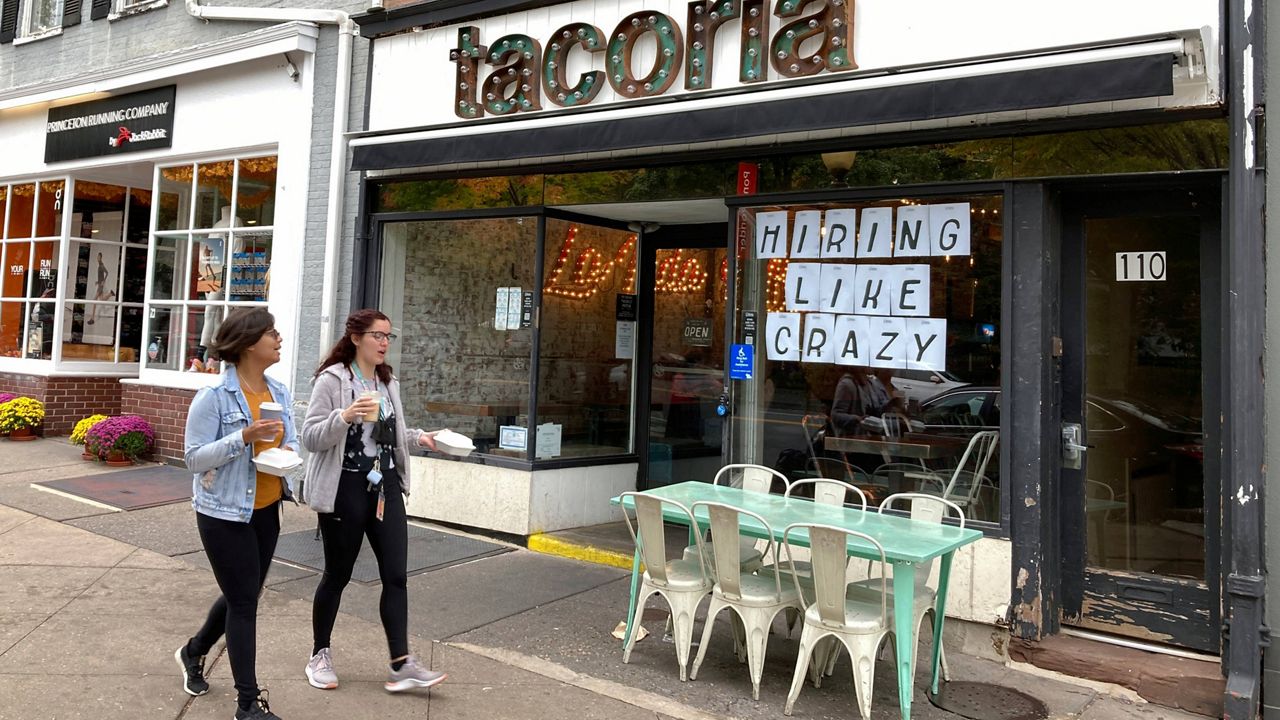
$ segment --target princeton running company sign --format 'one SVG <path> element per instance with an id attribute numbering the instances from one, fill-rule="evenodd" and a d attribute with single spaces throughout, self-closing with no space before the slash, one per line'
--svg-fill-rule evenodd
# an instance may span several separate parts
<path id="1" fill-rule="evenodd" d="M 170 86 L 49 109 L 46 131 L 45 163 L 49 163 L 171 147 L 174 121 L 176 86 Z"/>

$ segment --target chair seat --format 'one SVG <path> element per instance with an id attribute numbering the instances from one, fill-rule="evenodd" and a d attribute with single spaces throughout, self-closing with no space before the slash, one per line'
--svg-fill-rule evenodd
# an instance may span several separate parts
<path id="1" fill-rule="evenodd" d="M 849 584 L 848 595 L 852 596 L 856 593 L 858 597 L 878 596 L 880 589 L 880 582 L 878 578 L 863 579 Z M 935 601 L 936 593 L 934 589 L 926 587 L 918 588 L 914 596 L 914 604 L 918 607 L 922 605 L 932 607 Z M 891 599 L 895 591 L 891 579 L 886 585 L 886 593 Z M 892 610 L 892 602 L 890 602 L 890 610 Z"/>
<path id="2" fill-rule="evenodd" d="M 691 562 L 684 560 L 677 560 L 667 563 L 667 582 L 663 583 L 652 579 L 646 570 L 643 580 L 654 587 L 682 591 L 709 590 L 712 583 L 703 573 L 701 567 L 696 560 Z"/>
<path id="3" fill-rule="evenodd" d="M 778 588 L 771 575 L 743 575 L 740 579 L 740 585 L 741 595 L 736 598 L 728 598 L 719 584 L 715 585 L 713 591 L 714 596 L 736 605 L 749 606 L 767 606 L 798 603 L 798 594 L 794 585 L 785 578 L 781 584 L 781 595 L 778 594 Z"/>
<path id="4" fill-rule="evenodd" d="M 845 620 L 844 624 L 830 625 L 822 620 L 816 603 L 810 605 L 805 611 L 804 620 L 806 624 L 820 628 L 834 630 L 845 633 L 873 633 L 884 629 L 880 614 L 880 606 L 878 602 L 874 603 L 855 598 L 850 598 L 845 601 Z"/>
<path id="5" fill-rule="evenodd" d="M 760 567 L 763 563 L 763 554 L 755 546 L 755 540 L 750 538 L 741 538 L 739 555 L 740 559 L 740 564 L 744 569 L 753 570 Z M 684 551 L 683 560 L 697 565 L 697 545 L 686 546 Z M 704 545 L 709 560 L 714 562 L 714 548 L 713 541 L 706 541 Z"/>

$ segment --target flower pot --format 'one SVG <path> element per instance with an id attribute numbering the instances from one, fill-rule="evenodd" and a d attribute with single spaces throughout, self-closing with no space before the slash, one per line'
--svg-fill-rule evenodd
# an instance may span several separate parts
<path id="1" fill-rule="evenodd" d="M 114 467 L 128 467 L 134 464 L 132 460 L 128 458 L 122 453 L 116 450 L 110 450 L 106 460 L 106 465 Z"/>
<path id="2" fill-rule="evenodd" d="M 30 427 L 25 427 L 23 428 L 15 429 L 8 436 L 11 441 L 31 441 L 37 439 Z"/>
<path id="3" fill-rule="evenodd" d="M 83 448 L 82 455 L 82 459 L 89 461 L 94 461 L 98 459 L 97 455 L 89 450 L 87 443 Z"/>

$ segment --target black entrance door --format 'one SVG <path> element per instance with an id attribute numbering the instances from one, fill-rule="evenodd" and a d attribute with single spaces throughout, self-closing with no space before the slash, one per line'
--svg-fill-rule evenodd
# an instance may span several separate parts
<path id="1" fill-rule="evenodd" d="M 642 236 L 639 281 L 641 320 L 637 400 L 640 407 L 638 448 L 641 455 L 640 488 L 645 489 L 691 480 L 711 481 L 722 462 L 725 419 L 717 411 L 719 397 L 724 391 L 724 332 L 727 270 L 726 227 L 722 222 L 702 225 L 665 227 Z"/>
<path id="2" fill-rule="evenodd" d="M 1064 198 L 1063 321 L 1063 624 L 1215 653 L 1219 651 L 1219 484 L 1216 457 L 1217 319 L 1220 189 L 1212 184 L 1198 187 L 1167 187 L 1156 190 L 1114 189 L 1105 193 L 1070 195 Z"/>

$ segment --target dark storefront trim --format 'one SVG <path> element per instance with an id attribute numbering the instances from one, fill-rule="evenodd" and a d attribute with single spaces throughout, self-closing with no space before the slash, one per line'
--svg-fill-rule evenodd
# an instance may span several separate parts
<path id="1" fill-rule="evenodd" d="M 373 170 L 474 162 L 486 163 L 517 159 L 740 139 L 765 135 L 925 120 L 1028 109 L 1171 95 L 1173 55 L 1158 55 L 953 79 L 934 82 L 843 92 L 803 99 L 804 112 L 797 112 L 796 99 L 754 104 L 749 114 L 734 106 L 648 116 L 635 116 L 589 124 L 590 132 L 575 124 L 503 132 L 353 146 L 353 170 Z"/>

